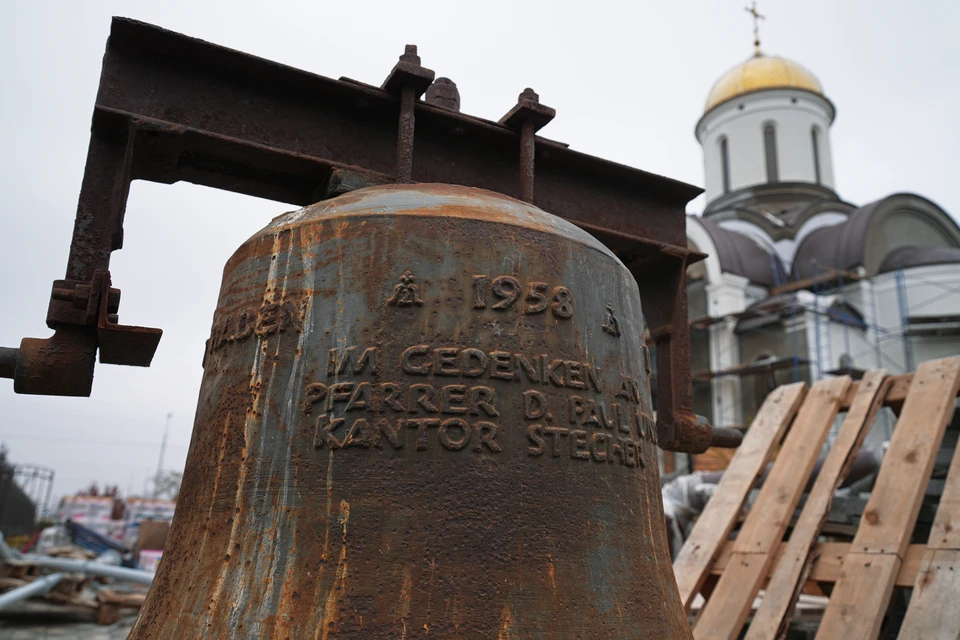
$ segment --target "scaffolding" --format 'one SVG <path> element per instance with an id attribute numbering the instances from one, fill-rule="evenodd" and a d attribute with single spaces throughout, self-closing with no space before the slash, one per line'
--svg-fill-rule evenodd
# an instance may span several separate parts
<path id="1" fill-rule="evenodd" d="M 917 363 L 912 338 L 920 336 L 960 336 L 960 314 L 922 315 L 919 311 L 960 292 L 960 287 L 907 272 L 902 267 L 892 274 L 896 298 L 895 323 L 883 325 L 877 300 L 877 278 L 868 279 L 869 285 L 858 290 L 850 288 L 867 279 L 862 274 L 836 269 L 826 269 L 810 278 L 783 283 L 777 269 L 772 269 L 776 283 L 768 291 L 768 297 L 742 312 L 721 317 L 704 315 L 690 318 L 691 333 L 706 331 L 718 323 L 732 321 L 737 323 L 737 333 L 744 335 L 767 331 L 783 336 L 783 325 L 788 321 L 791 327 L 788 353 L 720 369 L 697 370 L 693 372 L 693 380 L 710 381 L 727 376 L 746 377 L 764 375 L 773 381 L 775 372 L 789 370 L 793 382 L 803 380 L 802 367 L 807 366 L 810 383 L 828 376 L 848 375 L 858 380 L 866 368 L 886 368 L 894 372 L 912 371 Z M 740 398 L 722 397 L 710 405 L 721 410 L 711 417 L 717 426 L 738 426 L 723 424 L 727 403 L 738 402 L 743 405 L 745 392 L 741 389 Z M 740 348 L 740 340 L 725 349 L 709 334 L 707 339 L 713 362 L 723 362 L 730 349 Z M 938 290 L 939 294 L 920 301 L 911 301 L 910 288 L 920 284 Z M 807 334 L 814 344 L 800 345 L 797 320 L 801 313 L 812 326 Z M 860 332 L 868 348 L 855 353 L 851 333 Z M 900 341 L 902 362 L 891 356 L 889 346 L 890 341 Z M 847 302 L 855 293 L 859 293 L 860 311 Z M 813 297 L 801 300 L 802 292 L 809 292 Z M 874 360 L 868 366 L 864 358 Z"/>

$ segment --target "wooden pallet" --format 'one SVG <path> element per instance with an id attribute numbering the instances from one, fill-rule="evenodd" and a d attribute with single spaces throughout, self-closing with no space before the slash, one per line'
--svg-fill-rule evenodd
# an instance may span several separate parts
<path id="1" fill-rule="evenodd" d="M 809 581 L 834 582 L 816 638 L 853 640 L 877 638 L 895 586 L 913 586 L 913 594 L 902 624 L 900 638 L 960 638 L 960 480 L 960 446 L 954 455 L 932 531 L 926 544 L 909 544 L 945 429 L 952 417 L 960 385 L 960 356 L 922 363 L 915 373 L 889 377 L 883 370 L 869 372 L 857 383 L 845 376 L 819 381 L 808 390 L 803 382 L 778 388 L 769 395 L 674 563 L 681 599 L 689 612 L 698 594 L 706 598 L 692 629 L 697 640 L 738 639 L 747 622 L 746 640 L 764 640 L 784 637 L 799 595 Z M 900 416 L 853 542 L 818 542 L 835 492 L 845 478 L 879 408 L 891 406 Z M 791 520 L 830 428 L 841 411 L 846 415 L 797 520 Z M 756 478 L 776 453 L 772 468 L 734 539 L 730 539 Z M 783 537 L 792 524 L 789 540 Z"/>
<path id="2" fill-rule="evenodd" d="M 97 622 L 101 625 L 109 625 L 114 623 L 119 619 L 122 608 L 133 608 L 138 609 L 142 606 L 146 596 L 146 592 L 124 593 L 120 593 L 110 590 L 102 590 L 97 595 L 97 599 L 99 604 L 97 612 Z"/>

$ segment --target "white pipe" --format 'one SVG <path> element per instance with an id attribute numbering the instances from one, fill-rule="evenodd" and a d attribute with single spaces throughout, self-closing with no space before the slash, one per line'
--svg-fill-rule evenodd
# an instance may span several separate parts
<path id="1" fill-rule="evenodd" d="M 35 595 L 42 595 L 47 593 L 55 587 L 64 577 L 64 573 L 56 573 L 35 580 L 25 585 L 0 595 L 0 611 L 15 603 Z"/>
<path id="2" fill-rule="evenodd" d="M 147 585 L 152 583 L 154 574 L 144 571 L 106 565 L 95 560 L 72 560 L 42 556 L 26 555 L 20 560 L 30 562 L 37 565 L 58 571 L 74 573 L 83 573 L 89 575 L 114 578 Z"/>
<path id="3" fill-rule="evenodd" d="M 58 571 L 73 573 L 81 573 L 97 576 L 114 578 L 147 585 L 151 585 L 155 574 L 145 571 L 114 566 L 105 563 L 115 564 L 118 559 L 116 552 L 108 551 L 98 558 L 93 560 L 73 560 L 33 554 L 22 554 L 10 548 L 0 533 L 0 558 L 14 562 L 28 562 Z"/>

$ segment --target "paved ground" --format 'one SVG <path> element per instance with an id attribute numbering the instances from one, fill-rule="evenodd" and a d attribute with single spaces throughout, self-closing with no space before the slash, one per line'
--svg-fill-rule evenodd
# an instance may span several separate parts
<path id="1" fill-rule="evenodd" d="M 129 615 L 122 615 L 119 621 L 112 625 L 99 625 L 94 621 L 95 613 L 91 610 L 68 610 L 63 607 L 53 607 L 43 604 L 21 603 L 3 611 L 0 621 L 0 639 L 5 640 L 45 640 L 49 639 L 66 640 L 126 640 L 134 621 L 135 611 Z"/>

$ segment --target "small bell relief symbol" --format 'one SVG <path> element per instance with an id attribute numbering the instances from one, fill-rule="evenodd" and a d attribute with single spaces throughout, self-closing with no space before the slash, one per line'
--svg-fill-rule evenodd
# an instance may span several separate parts
<path id="1" fill-rule="evenodd" d="M 400 278 L 401 282 L 394 287 L 393 294 L 387 303 L 393 306 L 404 307 L 413 305 L 422 306 L 424 302 L 420 294 L 420 290 L 418 285 L 414 283 L 415 277 L 410 270 L 406 270 Z"/>
<path id="2" fill-rule="evenodd" d="M 606 306 L 606 320 L 602 325 L 603 331 L 616 337 L 620 337 L 621 333 L 618 322 L 614 315 L 614 311 L 612 305 L 608 304 Z"/>

